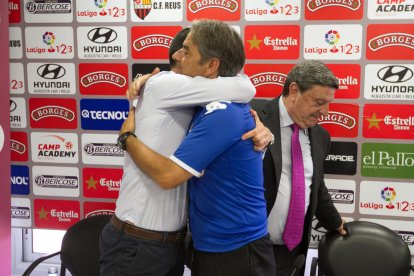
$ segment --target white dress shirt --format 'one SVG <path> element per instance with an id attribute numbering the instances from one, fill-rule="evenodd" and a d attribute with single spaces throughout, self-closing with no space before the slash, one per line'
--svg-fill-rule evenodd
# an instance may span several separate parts
<path id="1" fill-rule="evenodd" d="M 282 99 L 280 97 L 279 102 L 280 128 L 281 138 L 282 168 L 280 182 L 275 203 L 268 217 L 268 228 L 270 237 L 274 244 L 284 244 L 282 237 L 288 213 L 291 193 L 291 138 L 292 132 L 290 125 L 294 123 L 287 111 Z M 310 148 L 310 142 L 307 129 L 301 129 L 299 135 L 304 165 L 305 175 L 305 215 L 309 205 L 313 171 L 313 166 Z"/>

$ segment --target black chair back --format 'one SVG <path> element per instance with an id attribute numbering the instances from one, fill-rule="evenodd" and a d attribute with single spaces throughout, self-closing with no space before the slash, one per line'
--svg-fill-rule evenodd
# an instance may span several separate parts
<path id="1" fill-rule="evenodd" d="M 336 231 L 327 233 L 322 239 L 319 244 L 318 251 L 318 263 L 320 272 L 324 275 L 331 276 L 396 276 L 409 276 L 411 268 L 411 255 L 408 247 L 402 239 L 393 231 L 381 225 L 375 223 L 363 221 L 353 221 L 345 224 L 347 232 L 347 236 L 340 236 Z"/>
<path id="2" fill-rule="evenodd" d="M 101 233 L 104 227 L 111 219 L 112 215 L 95 215 L 81 220 L 70 227 L 65 234 L 62 240 L 61 250 L 57 252 L 39 258 L 30 265 L 23 274 L 23 276 L 29 276 L 32 271 L 42 262 L 56 255 L 60 255 L 61 261 L 61 266 L 60 275 L 63 276 L 66 274 L 66 269 L 70 272 L 72 276 L 81 276 L 85 275 L 92 276 L 99 276 L 99 259 L 100 255 L 99 246 L 99 241 Z"/>

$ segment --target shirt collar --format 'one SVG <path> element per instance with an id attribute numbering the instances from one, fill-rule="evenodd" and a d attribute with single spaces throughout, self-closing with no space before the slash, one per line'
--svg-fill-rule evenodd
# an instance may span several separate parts
<path id="1" fill-rule="evenodd" d="M 280 126 L 283 127 L 287 127 L 294 123 L 292 119 L 288 113 L 284 104 L 284 103 L 281 96 L 279 99 L 279 103 L 280 121 Z"/>

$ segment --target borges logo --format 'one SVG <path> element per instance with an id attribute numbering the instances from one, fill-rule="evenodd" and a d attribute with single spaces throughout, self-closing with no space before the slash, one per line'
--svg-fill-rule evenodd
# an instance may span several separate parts
<path id="1" fill-rule="evenodd" d="M 24 154 L 26 152 L 26 148 L 25 144 L 22 143 L 16 140 L 11 139 L 10 142 L 11 146 L 11 150 L 19 154 Z"/>
<path id="2" fill-rule="evenodd" d="M 331 111 L 325 116 L 322 115 L 318 120 L 318 124 L 334 124 L 339 125 L 348 129 L 350 129 L 354 128 L 356 124 L 356 119 L 346 114 L 339 112 Z"/>
<path id="3" fill-rule="evenodd" d="M 386 47 L 396 46 L 400 46 L 407 47 L 413 49 L 414 49 L 414 35 L 410 34 L 398 33 L 386 33 L 388 34 L 381 35 L 370 39 L 368 43 L 369 47 L 372 51 L 376 51 Z"/>
<path id="4" fill-rule="evenodd" d="M 95 210 L 91 212 L 90 212 L 86 214 L 85 213 L 85 218 L 91 217 L 99 215 L 114 215 L 115 213 L 115 211 L 113 210 Z"/>
<path id="5" fill-rule="evenodd" d="M 87 87 L 93 84 L 102 82 L 111 83 L 119 87 L 123 87 L 126 83 L 126 78 L 121 75 L 112 72 L 104 71 L 97 71 L 84 76 L 81 78 L 81 82 L 84 87 Z"/>
<path id="6" fill-rule="evenodd" d="M 11 161 L 20 161 L 24 162 L 28 160 L 27 144 L 28 142 L 27 133 L 25 132 L 11 132 L 10 135 L 10 141 L 11 157 Z"/>
<path id="7" fill-rule="evenodd" d="M 76 111 L 76 100 L 71 98 L 70 99 L 66 99 L 61 98 L 57 99 L 49 98 L 30 98 L 29 101 L 30 112 L 31 116 L 30 121 L 31 127 L 36 128 L 54 128 L 73 129 L 77 128 Z"/>
<path id="8" fill-rule="evenodd" d="M 104 63 L 98 63 L 94 64 L 84 63 L 80 63 L 79 66 L 79 74 L 80 84 L 79 89 L 81 94 L 92 95 L 117 95 L 121 96 L 125 95 L 125 91 L 127 87 L 128 83 L 126 76 L 128 76 L 128 64 Z"/>
<path id="9" fill-rule="evenodd" d="M 309 0 L 307 3 L 307 8 L 311 11 L 315 11 L 326 7 L 337 6 L 346 8 L 351 10 L 354 11 L 358 10 L 361 6 L 361 1 L 359 0 L 334 1 L 330 0 Z"/>
<path id="10" fill-rule="evenodd" d="M 154 47 L 158 46 L 162 47 L 169 48 L 171 41 L 173 37 L 165 35 L 157 34 L 152 34 L 154 35 L 150 35 L 144 36 L 139 38 L 133 42 L 133 46 L 136 51 L 141 51 L 149 47 Z"/>
<path id="11" fill-rule="evenodd" d="M 329 107 L 329 111 L 327 115 L 321 115 L 318 120 L 318 124 L 323 125 L 333 137 L 356 137 L 358 134 L 358 126 L 359 106 L 355 104 L 335 103 L 331 103 Z"/>
<path id="12" fill-rule="evenodd" d="M 58 117 L 64 119 L 68 121 L 73 121 L 75 115 L 73 111 L 69 109 L 63 107 L 57 106 L 43 106 L 32 111 L 31 116 L 33 120 L 38 121 L 44 118 L 51 117 Z"/>
<path id="13" fill-rule="evenodd" d="M 255 87 L 262 86 L 260 85 L 273 84 L 278 85 L 283 87 L 286 79 L 287 74 L 283 74 L 275 72 L 264 72 L 250 76 L 250 79 Z"/>
<path id="14" fill-rule="evenodd" d="M 189 5 L 189 9 L 192 13 L 196 13 L 199 11 L 210 8 L 220 8 L 228 11 L 233 13 L 236 12 L 239 7 L 238 2 L 234 0 L 193 0 L 189 2 L 188 7 Z"/>
<path id="15" fill-rule="evenodd" d="M 371 24 L 367 26 L 366 43 L 366 55 L 367 59 L 382 60 L 410 60 L 414 58 L 414 24 Z"/>
<path id="16" fill-rule="evenodd" d="M 131 29 L 132 57 L 135 59 L 165 59 L 168 55 L 168 50 L 172 39 L 182 28 L 179 26 L 133 26 Z"/>

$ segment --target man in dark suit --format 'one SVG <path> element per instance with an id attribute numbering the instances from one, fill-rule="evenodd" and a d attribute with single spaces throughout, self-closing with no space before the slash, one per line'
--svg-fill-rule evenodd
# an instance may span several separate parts
<path id="1" fill-rule="evenodd" d="M 264 100 L 254 100 L 250 102 L 251 106 L 258 114 L 264 125 L 270 129 L 275 138 L 275 143 L 269 146 L 263 161 L 264 167 L 264 184 L 267 207 L 269 231 L 273 244 L 275 256 L 277 275 L 292 275 L 295 258 L 301 254 L 305 254 L 308 247 L 311 229 L 311 223 L 314 216 L 318 219 L 327 230 L 338 230 L 341 235 L 346 233 L 342 226 L 344 222 L 334 206 L 324 182 L 324 160 L 327 156 L 330 142 L 330 137 L 327 131 L 317 124 L 318 117 L 328 114 L 329 103 L 333 100 L 335 91 L 338 87 L 338 82 L 334 75 L 322 62 L 313 60 L 302 62 L 295 66 L 288 74 L 283 90 L 283 95 L 270 101 Z M 291 124 L 299 125 L 299 138 L 303 159 L 304 199 L 303 226 L 300 230 L 298 242 L 290 246 L 286 245 L 284 234 L 290 205 L 291 195 L 298 192 L 292 189 L 291 172 L 292 163 L 291 158 Z M 294 209 L 299 207 L 295 204 Z"/>

